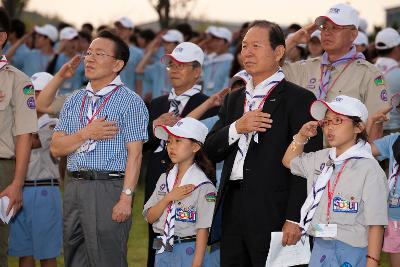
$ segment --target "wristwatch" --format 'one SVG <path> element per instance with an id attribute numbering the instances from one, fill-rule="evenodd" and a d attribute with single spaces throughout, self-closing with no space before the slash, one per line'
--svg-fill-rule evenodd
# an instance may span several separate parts
<path id="1" fill-rule="evenodd" d="M 128 196 L 133 196 L 134 194 L 133 190 L 130 188 L 125 188 L 122 190 L 122 194 L 123 193 Z"/>

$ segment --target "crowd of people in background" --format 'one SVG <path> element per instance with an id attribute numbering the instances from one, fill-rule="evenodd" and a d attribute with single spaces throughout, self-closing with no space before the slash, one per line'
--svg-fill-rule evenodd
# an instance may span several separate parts
<path id="1" fill-rule="evenodd" d="M 379 266 L 382 250 L 390 254 L 391 267 L 400 266 L 400 186 L 397 182 L 400 175 L 400 29 L 383 28 L 374 36 L 368 34 L 367 20 L 359 18 L 357 10 L 347 4 L 336 4 L 309 25 L 290 24 L 287 28 L 268 21 L 245 22 L 236 32 L 219 25 L 210 25 L 205 29 L 193 29 L 189 23 L 181 23 L 157 32 L 136 27 L 132 19 L 124 16 L 109 25 L 94 26 L 87 22 L 79 28 L 67 23 L 37 25 L 29 30 L 19 18 L 9 19 L 4 9 L 0 9 L 0 44 L 3 48 L 0 64 L 0 197 L 12 217 L 9 222 L 0 222 L 0 267 L 7 267 L 7 255 L 19 257 L 19 266 L 34 266 L 37 259 L 43 267 L 55 265 L 63 249 L 65 266 L 127 266 L 127 244 L 132 222 L 131 212 L 139 176 L 144 179 L 145 193 L 143 208 L 143 215 L 148 224 L 148 266 L 265 266 L 272 232 L 283 231 L 282 245 L 293 245 L 310 235 L 312 252 L 309 266 Z M 63 199 L 58 187 L 64 183 Z M 390 163 L 377 163 L 388 159 Z"/>

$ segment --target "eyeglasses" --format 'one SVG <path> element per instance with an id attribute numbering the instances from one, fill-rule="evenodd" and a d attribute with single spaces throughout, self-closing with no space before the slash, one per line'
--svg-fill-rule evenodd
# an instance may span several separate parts
<path id="1" fill-rule="evenodd" d="M 328 126 L 332 124 L 333 125 L 339 125 L 343 123 L 343 121 L 352 121 L 349 119 L 342 118 L 338 117 L 336 117 L 332 119 L 325 119 L 321 120 L 318 122 L 319 126 L 323 128 Z"/>
<path id="2" fill-rule="evenodd" d="M 320 24 L 319 28 L 321 32 L 327 32 L 336 33 L 342 30 L 347 29 L 351 29 L 351 30 L 355 29 L 354 26 L 342 26 L 336 25 L 328 26 L 325 24 L 321 25 Z"/>
<path id="3" fill-rule="evenodd" d="M 116 57 L 111 55 L 109 55 L 104 52 L 99 52 L 87 51 L 83 53 L 83 57 L 87 57 L 92 56 L 96 59 L 104 59 L 106 57 L 111 57 L 116 59 Z"/>
<path id="4" fill-rule="evenodd" d="M 166 67 L 167 70 L 170 71 L 174 69 L 179 70 L 179 71 L 184 69 L 185 68 L 189 66 L 190 67 L 194 67 L 195 65 L 193 63 L 189 64 L 183 64 L 169 63 Z"/>

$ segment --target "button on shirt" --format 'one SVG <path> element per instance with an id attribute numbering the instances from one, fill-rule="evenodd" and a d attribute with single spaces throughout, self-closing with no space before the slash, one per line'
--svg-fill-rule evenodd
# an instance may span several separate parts
<path id="1" fill-rule="evenodd" d="M 70 171 L 77 171 L 83 169 L 102 171 L 124 171 L 128 154 L 126 144 L 130 142 L 140 141 L 144 141 L 148 140 L 147 127 L 149 120 L 147 108 L 141 98 L 135 93 L 122 84 L 119 75 L 111 82 L 110 86 L 120 85 L 118 89 L 114 91 L 109 99 L 97 115 L 98 118 L 107 116 L 107 121 L 115 121 L 119 130 L 114 139 L 99 140 L 94 150 L 87 152 L 76 153 L 76 151 L 68 155 L 67 168 Z M 89 82 L 86 88 L 76 92 L 67 99 L 60 114 L 60 123 L 56 126 L 55 131 L 62 131 L 69 135 L 73 134 L 83 128 L 87 123 L 86 115 L 91 102 L 90 98 L 87 94 L 87 90 L 90 90 L 91 86 Z M 102 97 L 95 104 L 97 109 L 102 103 L 107 95 Z M 82 101 L 87 96 L 81 111 Z"/>

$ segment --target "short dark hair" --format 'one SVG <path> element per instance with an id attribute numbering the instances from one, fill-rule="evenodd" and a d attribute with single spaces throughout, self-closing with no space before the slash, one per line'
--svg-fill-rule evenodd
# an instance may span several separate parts
<path id="1" fill-rule="evenodd" d="M 154 32 L 150 29 L 145 29 L 140 31 L 139 36 L 144 39 L 145 39 L 146 43 L 148 43 L 153 40 L 156 36 Z"/>
<path id="2" fill-rule="evenodd" d="M 361 131 L 363 132 L 358 133 L 356 137 L 356 141 L 363 140 L 361 141 L 367 142 L 368 138 L 368 135 L 365 128 Z M 362 122 L 361 118 L 357 116 L 346 116 L 351 119 L 353 123 L 353 126 L 358 127 Z"/>
<path id="3" fill-rule="evenodd" d="M 0 32 L 6 32 L 8 37 L 8 33 L 10 32 L 10 19 L 7 11 L 4 7 L 0 7 Z M 7 39 L 2 46 L 3 49 L 4 47 L 7 42 Z"/>
<path id="4" fill-rule="evenodd" d="M 175 29 L 179 31 L 184 35 L 185 39 L 185 41 L 189 41 L 193 36 L 193 31 L 191 25 L 187 23 L 180 23 L 175 26 Z"/>
<path id="5" fill-rule="evenodd" d="M 269 37 L 269 41 L 272 48 L 273 49 L 274 49 L 280 45 L 284 46 L 285 48 L 285 39 L 284 34 L 282 30 L 278 24 L 265 20 L 255 20 L 250 24 L 248 29 L 255 27 L 263 28 L 268 30 Z"/>
<path id="6" fill-rule="evenodd" d="M 79 37 L 83 38 L 84 39 L 89 43 L 92 41 L 92 37 L 91 34 L 86 31 L 79 31 L 78 33 Z"/>
<path id="7" fill-rule="evenodd" d="M 111 40 L 114 44 L 114 48 L 115 58 L 119 60 L 123 60 L 124 64 L 124 66 L 121 70 L 125 67 L 129 59 L 130 54 L 128 45 L 119 37 L 111 32 L 106 30 L 104 30 L 99 33 L 97 37 L 99 38 L 103 38 Z"/>
<path id="8" fill-rule="evenodd" d="M 83 25 L 82 23 L 81 29 L 86 28 L 91 32 L 89 33 L 93 32 L 94 28 L 92 24 L 90 23 L 84 23 Z"/>
<path id="9" fill-rule="evenodd" d="M 19 19 L 15 18 L 11 20 L 11 26 L 10 31 L 11 33 L 15 33 L 17 38 L 19 39 L 20 38 L 25 34 L 26 27 L 23 21 Z"/>

